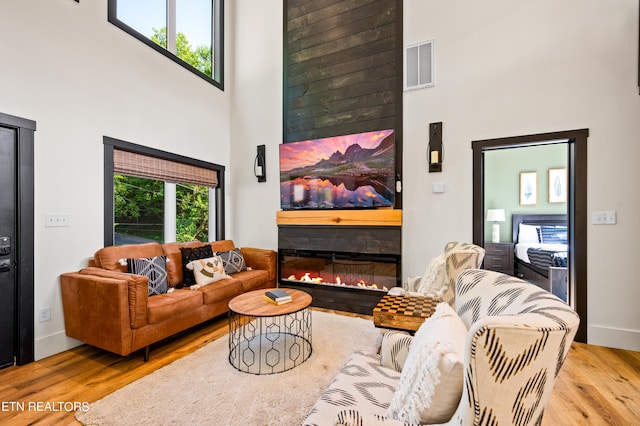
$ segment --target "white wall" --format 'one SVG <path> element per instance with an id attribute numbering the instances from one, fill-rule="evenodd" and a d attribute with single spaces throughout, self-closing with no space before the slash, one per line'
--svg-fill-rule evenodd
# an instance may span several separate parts
<path id="1" fill-rule="evenodd" d="M 232 8 L 233 65 L 231 139 L 232 168 L 230 172 L 234 182 L 231 198 L 234 214 L 234 222 L 232 229 L 237 245 L 277 249 L 276 212 L 280 209 L 279 190 L 279 145 L 282 141 L 282 58 L 283 16 L 282 2 L 242 0 L 227 2 L 227 6 Z M 267 182 L 258 183 L 253 170 L 257 146 L 265 144 L 267 165 Z"/>
<path id="2" fill-rule="evenodd" d="M 2 2 L 0 6 L 0 38 L 3 42 L 0 58 L 0 112 L 37 121 L 35 137 L 35 356 L 39 359 L 79 344 L 65 336 L 58 277 L 61 273 L 85 267 L 87 260 L 103 243 L 103 135 L 224 165 L 230 165 L 230 95 L 194 75 L 107 22 L 107 1 L 71 1 L 21 0 Z M 47 211 L 70 214 L 70 226 L 66 228 L 44 228 L 44 218 Z M 38 308 L 51 305 L 51 322 L 37 323 Z"/>
<path id="3" fill-rule="evenodd" d="M 640 192 L 628 189 L 631 183 L 640 181 L 640 171 L 636 164 L 640 148 L 640 98 L 637 85 L 638 49 L 638 3 L 634 0 L 601 1 L 597 0 L 538 1 L 532 2 L 502 0 L 449 2 L 445 0 L 405 0 L 405 45 L 435 38 L 436 87 L 404 93 L 404 216 L 403 251 L 404 273 L 422 274 L 428 259 L 437 254 L 446 241 L 454 239 L 470 240 L 472 236 L 472 158 L 471 141 L 475 140 L 586 128 L 591 132 L 588 141 L 588 210 L 617 210 L 619 223 L 614 226 L 588 226 L 588 343 L 640 350 L 640 319 L 636 306 L 640 296 L 636 275 L 631 268 L 638 254 L 634 246 L 640 235 L 640 225 L 632 213 L 640 208 Z M 428 123 L 442 120 L 445 151 L 443 174 L 428 174 L 424 159 Z M 431 182 L 444 182 L 448 190 L 443 194 L 431 194 Z"/>
<path id="4" fill-rule="evenodd" d="M 640 237 L 640 225 L 632 213 L 640 208 L 640 192 L 629 189 L 640 180 L 640 169 L 634 164 L 640 153 L 640 98 L 637 86 L 638 48 L 638 5 L 636 0 L 590 0 L 488 1 L 404 0 L 404 45 L 435 38 L 436 87 L 404 93 L 403 276 L 423 274 L 429 260 L 440 252 L 448 240 L 472 240 L 472 140 L 588 128 L 588 214 L 594 210 L 617 210 L 617 226 L 588 226 L 588 341 L 594 344 L 640 350 L 640 317 L 636 312 L 640 289 L 632 267 L 638 252 L 634 245 Z M 277 145 L 282 140 L 281 117 L 281 34 L 282 10 L 269 2 L 238 0 L 235 7 L 235 47 L 232 126 L 232 150 L 236 219 L 234 233 L 241 240 L 272 248 L 277 245 L 274 214 L 278 210 Z M 446 159 L 441 173 L 428 173 L 425 157 L 428 124 L 442 120 Z M 268 183 L 258 184 L 250 173 L 256 145 L 266 143 L 269 169 Z M 431 183 L 445 183 L 446 193 L 432 194 Z"/>

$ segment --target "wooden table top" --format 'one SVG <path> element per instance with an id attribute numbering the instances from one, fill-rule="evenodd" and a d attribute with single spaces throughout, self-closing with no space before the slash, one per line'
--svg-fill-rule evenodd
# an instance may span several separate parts
<path id="1" fill-rule="evenodd" d="M 299 290 L 286 288 L 279 288 L 292 296 L 292 301 L 288 303 L 280 305 L 276 305 L 264 299 L 265 293 L 274 289 L 270 288 L 268 289 L 262 289 L 244 293 L 234 298 L 229 302 L 228 307 L 232 312 L 243 315 L 259 317 L 276 316 L 288 314 L 296 312 L 306 308 L 311 304 L 312 298 L 308 293 Z"/>

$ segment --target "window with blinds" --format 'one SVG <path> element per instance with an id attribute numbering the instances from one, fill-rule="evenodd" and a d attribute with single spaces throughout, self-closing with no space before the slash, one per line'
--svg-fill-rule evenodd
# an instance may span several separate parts
<path id="1" fill-rule="evenodd" d="M 105 225 L 105 245 L 119 245 L 154 241 L 165 242 L 207 241 L 223 238 L 223 202 L 220 174 L 224 171 L 224 167 L 124 142 L 105 137 L 105 191 L 105 223 L 111 223 L 109 231 Z"/>
<path id="2" fill-rule="evenodd" d="M 188 183 L 211 187 L 218 187 L 217 171 L 195 166 L 137 153 L 114 149 L 113 155 L 114 173 L 130 176 L 159 180 L 176 183 Z"/>

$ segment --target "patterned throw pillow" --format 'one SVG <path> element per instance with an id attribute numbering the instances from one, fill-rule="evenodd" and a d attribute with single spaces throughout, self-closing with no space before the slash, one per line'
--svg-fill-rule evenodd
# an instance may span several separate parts
<path id="1" fill-rule="evenodd" d="M 184 286 L 190 286 L 196 284 L 196 283 L 193 271 L 186 267 L 190 262 L 195 260 L 209 258 L 213 256 L 213 252 L 211 246 L 208 244 L 205 245 L 196 247 L 181 247 L 180 249 L 182 257 L 182 262 L 184 282 Z"/>
<path id="2" fill-rule="evenodd" d="M 567 236 L 567 226 L 541 226 L 541 242 L 545 244 L 567 244 L 568 239 Z"/>
<path id="3" fill-rule="evenodd" d="M 138 275 L 142 275 L 148 277 L 148 294 L 149 296 L 167 293 L 168 287 L 167 281 L 166 260 L 166 256 L 158 256 L 150 258 L 127 259 L 128 272 Z"/>
<path id="4" fill-rule="evenodd" d="M 247 270 L 245 260 L 239 248 L 237 248 L 229 251 L 221 252 L 217 252 L 216 255 L 220 256 L 222 260 L 226 274 L 231 274 Z"/>
<path id="5" fill-rule="evenodd" d="M 189 262 L 187 266 L 192 271 L 195 278 L 196 284 L 191 286 L 192 291 L 193 290 L 229 277 L 229 276 L 225 274 L 223 263 L 220 256 L 213 256 L 212 258 L 200 259 Z"/>

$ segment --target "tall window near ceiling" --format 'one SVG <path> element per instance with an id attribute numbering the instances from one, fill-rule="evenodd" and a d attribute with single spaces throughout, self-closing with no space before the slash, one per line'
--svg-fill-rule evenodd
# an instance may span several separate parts
<path id="1" fill-rule="evenodd" d="M 224 167 L 139 146 L 105 137 L 105 245 L 115 245 L 155 241 L 164 242 L 209 241 L 224 238 L 224 218 L 222 178 Z"/>
<path id="2" fill-rule="evenodd" d="M 202 78 L 223 89 L 223 0 L 108 0 L 108 21 Z"/>

